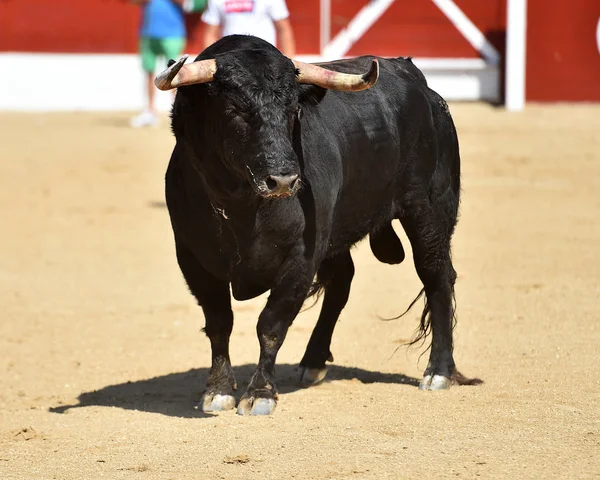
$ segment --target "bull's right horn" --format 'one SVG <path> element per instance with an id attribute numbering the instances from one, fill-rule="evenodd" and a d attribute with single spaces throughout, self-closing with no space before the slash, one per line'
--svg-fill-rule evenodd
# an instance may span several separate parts
<path id="1" fill-rule="evenodd" d="M 377 59 L 373 59 L 369 71 L 364 74 L 351 74 L 343 73 L 324 68 L 314 64 L 304 63 L 296 60 L 292 60 L 298 71 L 297 79 L 298 83 L 308 83 L 317 85 L 327 89 L 342 91 L 359 91 L 367 89 L 373 86 L 377 81 L 379 74 L 379 64 Z"/>
<path id="2" fill-rule="evenodd" d="M 154 83 L 156 87 L 162 90 L 168 90 L 183 86 L 210 82 L 214 79 L 214 75 L 217 69 L 216 63 L 215 59 L 201 60 L 184 65 L 188 57 L 186 54 L 180 60 L 172 64 L 162 72 L 156 76 Z"/>

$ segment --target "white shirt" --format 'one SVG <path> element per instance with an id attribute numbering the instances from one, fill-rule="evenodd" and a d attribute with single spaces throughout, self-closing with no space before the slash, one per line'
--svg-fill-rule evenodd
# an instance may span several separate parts
<path id="1" fill-rule="evenodd" d="M 207 6 L 202 16 L 202 20 L 209 25 L 220 25 L 223 29 L 223 36 L 238 34 L 252 35 L 263 39 L 276 46 L 276 33 L 274 22 L 288 18 L 289 14 L 285 0 L 208 0 Z"/>

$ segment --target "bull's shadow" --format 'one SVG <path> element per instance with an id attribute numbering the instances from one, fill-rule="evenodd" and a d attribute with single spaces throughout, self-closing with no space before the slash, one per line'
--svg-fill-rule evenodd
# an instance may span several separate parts
<path id="1" fill-rule="evenodd" d="M 110 385 L 95 391 L 81 393 L 78 404 L 57 406 L 49 409 L 53 413 L 64 413 L 70 409 L 91 406 L 105 406 L 156 413 L 170 416 L 190 418 L 199 418 L 211 416 L 193 407 L 200 401 L 203 386 L 209 372 L 208 367 L 165 375 L 149 379 Z M 355 379 L 365 383 L 391 383 L 418 386 L 419 380 L 409 376 L 331 365 L 328 372 L 325 382 Z M 299 373 L 297 365 L 283 364 L 277 366 L 277 382 L 279 393 L 291 393 L 302 388 L 299 384 Z M 238 381 L 238 391 L 236 395 L 238 399 L 245 390 L 246 384 L 256 369 L 256 364 L 248 364 L 233 368 Z"/>

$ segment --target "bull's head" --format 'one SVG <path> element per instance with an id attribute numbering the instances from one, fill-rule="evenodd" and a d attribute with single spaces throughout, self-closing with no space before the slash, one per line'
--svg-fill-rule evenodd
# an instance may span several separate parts
<path id="1" fill-rule="evenodd" d="M 282 55 L 273 48 L 277 55 L 270 51 L 253 50 L 220 54 L 213 58 L 185 64 L 187 56 L 172 64 L 155 78 L 155 85 L 163 91 L 180 87 L 199 84 L 209 84 L 209 96 L 215 104 L 211 104 L 211 115 L 218 115 L 218 126 L 215 135 L 224 137 L 213 139 L 224 144 L 220 157 L 226 157 L 227 169 L 235 171 L 252 185 L 255 192 L 264 197 L 275 198 L 290 196 L 298 191 L 300 184 L 300 165 L 293 147 L 293 134 L 295 123 L 300 119 L 299 94 L 299 84 L 311 84 L 331 90 L 356 91 L 367 89 L 376 84 L 379 69 L 377 60 L 373 60 L 370 70 L 365 75 L 340 73 L 316 65 L 293 61 Z M 218 105 L 218 111 L 214 111 L 213 105 Z M 197 128 L 210 128 L 207 124 Z"/>

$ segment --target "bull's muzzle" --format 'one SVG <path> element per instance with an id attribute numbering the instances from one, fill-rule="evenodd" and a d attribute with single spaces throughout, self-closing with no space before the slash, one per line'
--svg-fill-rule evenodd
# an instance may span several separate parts
<path id="1" fill-rule="evenodd" d="M 270 175 L 258 185 L 258 189 L 261 196 L 268 198 L 279 198 L 292 196 L 297 192 L 300 183 L 298 174 L 290 174 L 288 175 Z"/>

